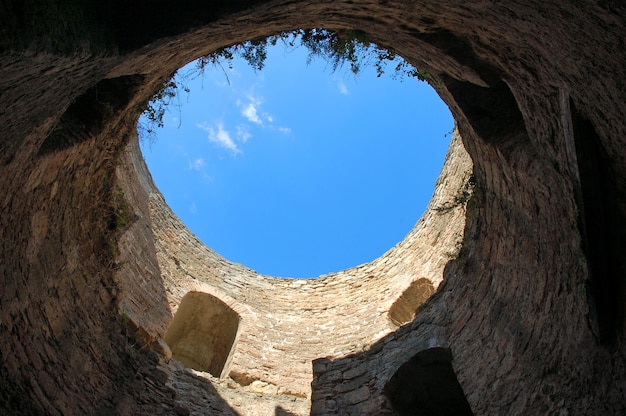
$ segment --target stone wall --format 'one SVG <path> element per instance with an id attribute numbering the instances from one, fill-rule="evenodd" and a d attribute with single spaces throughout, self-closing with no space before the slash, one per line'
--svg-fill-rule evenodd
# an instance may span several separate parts
<path id="1" fill-rule="evenodd" d="M 397 324 L 390 315 L 390 309 L 406 291 L 411 295 L 420 295 L 414 288 L 427 282 L 420 299 L 411 298 L 413 313 L 442 281 L 444 265 L 458 252 L 464 226 L 465 203 L 455 203 L 455 197 L 465 189 L 472 174 L 471 162 L 456 131 L 435 191 L 426 211 L 406 238 L 373 262 L 313 279 L 294 279 L 265 276 L 222 258 L 199 241 L 171 211 L 149 176 L 136 180 L 150 198 L 151 213 L 150 217 L 163 284 L 171 313 L 176 314 L 183 299 L 191 293 L 206 293 L 219 299 L 240 316 L 240 327 L 230 366 L 223 373 L 245 390 L 261 393 L 285 394 L 311 399 L 312 360 L 322 357 L 339 357 L 366 350 L 370 345 L 397 328 Z M 143 304 L 142 310 L 124 309 L 129 317 L 148 332 L 155 338 L 162 337 L 172 318 L 160 321 L 162 306 L 158 300 L 152 305 L 143 290 L 154 291 L 153 287 L 139 284 L 126 273 L 126 269 L 137 270 L 128 255 L 118 277 L 128 298 L 122 300 L 122 305 Z M 138 145 L 134 143 L 129 148 L 122 167 L 140 166 L 135 172 L 148 176 Z M 136 238 L 123 238 L 122 253 L 132 251 Z M 139 222 L 127 232 L 146 228 Z M 160 311 L 152 316 L 151 310 Z"/>
<path id="2" fill-rule="evenodd" d="M 413 360 L 427 350 L 439 351 L 451 368 L 474 414 L 560 414 L 621 415 L 626 413 L 624 321 L 626 260 L 620 250 L 626 245 L 625 56 L 624 40 L 626 9 L 617 1 L 420 1 L 202 1 L 68 2 L 40 0 L 0 5 L 0 118 L 3 128 L 0 143 L 0 409 L 7 414 L 161 414 L 210 413 L 291 414 L 382 414 L 402 411 L 389 380 L 418 385 L 423 382 Z M 359 28 L 429 73 L 435 89 L 450 107 L 474 167 L 474 195 L 468 202 L 459 253 L 446 261 L 436 290 L 412 321 L 396 329 L 385 314 L 415 278 L 433 279 L 412 247 L 399 245 L 388 270 L 381 260 L 350 271 L 363 284 L 357 288 L 351 275 L 340 273 L 304 283 L 267 277 L 222 259 L 191 236 L 149 188 L 148 177 L 125 152 L 132 145 L 137 118 L 150 96 L 183 64 L 216 48 L 298 27 Z M 221 300 L 242 318 L 228 376 L 220 380 L 178 367 L 161 340 L 185 293 L 203 291 Z M 316 322 L 316 313 L 342 317 L 342 326 L 352 330 L 346 339 L 321 340 L 294 322 Z M 349 288 L 353 305 L 336 305 L 326 313 L 319 302 L 308 309 L 301 293 Z M 365 300 L 368 279 L 380 279 L 382 270 L 399 277 L 375 298 Z M 308 343 L 312 367 L 296 358 L 289 331 L 296 331 Z"/>

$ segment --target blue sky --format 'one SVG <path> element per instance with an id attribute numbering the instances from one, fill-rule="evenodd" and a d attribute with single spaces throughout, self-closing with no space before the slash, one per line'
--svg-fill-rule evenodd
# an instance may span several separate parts
<path id="1" fill-rule="evenodd" d="M 347 68 L 333 72 L 325 61 L 317 58 L 308 64 L 305 48 L 286 49 L 279 41 L 276 47 L 269 47 L 265 68 L 259 72 L 253 71 L 245 61 L 234 59 L 233 68 L 208 68 L 204 75 L 184 81 L 192 92 L 178 96 L 164 117 L 165 127 L 157 130 L 155 140 L 142 142 L 143 153 L 156 184 L 173 210 L 204 243 L 228 259 L 242 264 L 264 274 L 287 277 L 314 277 L 374 260 L 403 239 L 419 218 L 429 201 L 449 143 L 453 120 L 446 106 L 428 84 L 415 79 L 393 80 L 390 72 L 377 79 L 374 69 L 364 68 L 356 78 Z"/>

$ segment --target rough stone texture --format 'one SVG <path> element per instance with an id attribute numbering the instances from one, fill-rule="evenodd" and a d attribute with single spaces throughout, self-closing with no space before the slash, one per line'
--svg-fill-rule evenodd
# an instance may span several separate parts
<path id="1" fill-rule="evenodd" d="M 420 306 L 432 295 L 435 289 L 430 280 L 423 278 L 414 281 L 391 306 L 389 310 L 389 318 L 398 326 L 409 322 L 413 320 L 419 311 Z M 456 253 L 451 251 L 445 253 L 454 258 Z M 458 250 L 460 247 L 454 248 Z"/>
<path id="2" fill-rule="evenodd" d="M 432 348 L 418 353 L 406 363 L 402 365 L 385 387 L 385 393 L 393 404 L 397 413 L 401 415 L 412 415 L 417 413 L 425 415 L 456 416 L 472 416 L 472 412 L 452 368 L 449 351 L 442 348 Z"/>
<path id="3" fill-rule="evenodd" d="M 151 414 L 222 413 L 317 414 L 393 414 L 392 405 L 382 392 L 396 371 L 421 351 L 441 347 L 450 352 L 452 368 L 474 414 L 558 414 L 621 415 L 626 414 L 624 324 L 626 259 L 620 251 L 626 244 L 626 125 L 626 50 L 624 43 L 626 8 L 617 1 L 377 1 L 142 1 L 66 2 L 45 0 L 0 5 L 0 120 L 4 129 L 0 141 L 0 407 L 5 414 Z M 396 247 L 389 283 L 380 274 L 383 258 L 361 268 L 303 283 L 267 277 L 228 262 L 201 245 L 171 214 L 132 157 L 124 154 L 143 105 L 178 66 L 219 47 L 286 29 L 311 26 L 333 29 L 357 27 L 433 75 L 433 85 L 452 110 L 465 146 L 474 163 L 475 192 L 468 202 L 460 252 L 453 259 L 436 250 L 446 271 L 434 278 L 438 266 L 421 264 L 424 258 L 409 245 Z M 184 294 L 193 290 L 215 295 L 241 316 L 240 334 L 229 368 L 234 381 L 178 368 L 175 360 L 158 362 L 169 355 L 161 340 Z M 436 293 L 422 306 L 413 321 L 396 329 L 385 314 L 393 303 L 418 278 L 435 279 Z M 324 303 L 304 304 L 306 290 L 317 293 L 317 289 L 350 293 L 350 304 L 333 303 L 331 312 L 347 337 L 319 337 L 313 324 Z M 369 279 L 388 284 L 367 299 Z M 302 358 L 295 357 L 297 335 L 307 347 Z"/>
<path id="4" fill-rule="evenodd" d="M 164 287 L 172 314 L 179 313 L 181 301 L 191 293 L 203 292 L 219 299 L 240 317 L 240 328 L 229 365 L 224 371 L 242 390 L 258 393 L 285 395 L 311 399 L 312 361 L 320 357 L 338 357 L 367 350 L 370 345 L 397 327 L 390 315 L 391 304 L 407 293 L 415 293 L 415 286 L 425 285 L 428 294 L 441 283 L 445 266 L 460 244 L 464 225 L 464 205 L 451 203 L 471 176 L 472 165 L 456 131 L 444 166 L 428 209 L 405 239 L 373 262 L 313 279 L 298 280 L 260 275 L 245 267 L 229 262 L 208 248 L 193 235 L 170 210 L 149 176 L 136 182 L 145 186 L 143 195 L 149 195 L 151 210 L 150 216 L 161 273 L 160 282 Z M 167 326 L 171 332 L 174 324 L 171 318 L 161 322 L 155 321 L 162 315 L 152 315 L 149 311 L 161 307 L 157 298 L 152 306 L 140 286 L 127 276 L 124 269 L 137 269 L 129 264 L 117 273 L 122 289 L 122 305 L 143 303 L 144 308 L 138 317 L 128 307 L 125 312 L 129 318 L 147 331 L 151 328 L 161 328 L 148 334 L 150 339 L 159 338 Z M 149 175 L 135 141 L 129 148 L 121 165 L 121 172 L 128 166 L 142 166 L 136 171 Z M 176 348 L 170 340 L 168 332 L 165 336 L 176 359 Z M 412 300 L 416 308 L 428 296 Z M 120 248 L 124 254 L 133 248 L 124 244 Z M 139 220 L 133 226 L 146 230 Z M 358 380 L 354 387 L 363 389 Z M 256 407 L 254 403 L 245 413 Z"/>
<path id="5" fill-rule="evenodd" d="M 189 292 L 181 301 L 174 318 L 171 322 L 163 339 L 171 350 L 173 357 L 188 367 L 203 372 L 208 372 L 217 377 L 221 376 L 230 358 L 238 331 L 240 316 L 218 299 L 211 295 L 199 292 Z"/>

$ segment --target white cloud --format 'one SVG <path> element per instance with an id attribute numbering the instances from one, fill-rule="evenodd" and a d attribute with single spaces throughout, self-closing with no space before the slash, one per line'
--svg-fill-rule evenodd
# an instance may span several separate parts
<path id="1" fill-rule="evenodd" d="M 241 152 L 240 150 L 234 142 L 227 130 L 225 130 L 222 122 L 216 122 L 217 131 L 212 127 L 205 122 L 197 124 L 197 127 L 201 128 L 209 133 L 208 137 L 209 141 L 215 143 L 220 146 L 226 149 L 231 151 L 236 154 Z"/>
<path id="2" fill-rule="evenodd" d="M 344 95 L 348 95 L 349 93 L 348 89 L 343 80 L 339 80 L 338 85 L 339 92 Z"/>
<path id="3" fill-rule="evenodd" d="M 197 214 L 197 206 L 195 202 L 192 202 L 189 207 L 189 211 L 193 214 Z"/>
<path id="4" fill-rule="evenodd" d="M 236 131 L 237 139 L 242 142 L 244 143 L 253 136 L 252 135 L 244 126 L 240 125 L 236 127 Z"/>
<path id="5" fill-rule="evenodd" d="M 248 119 L 251 122 L 258 124 L 262 124 L 262 120 L 260 118 L 257 113 L 257 104 L 253 102 L 250 102 L 242 111 L 242 115 Z"/>
<path id="6" fill-rule="evenodd" d="M 189 169 L 192 170 L 199 171 L 203 169 L 206 165 L 205 161 L 201 158 L 197 158 L 192 161 L 189 161 Z"/>
<path id="7" fill-rule="evenodd" d="M 235 104 L 241 109 L 241 114 L 250 122 L 269 129 L 276 130 L 286 134 L 291 133 L 291 129 L 284 127 L 275 127 L 274 124 L 275 120 L 274 116 L 261 110 L 261 106 L 263 102 L 262 98 L 249 94 L 246 96 L 247 104 L 238 99 Z M 244 143 L 253 136 L 244 125 L 237 126 L 237 140 Z"/>

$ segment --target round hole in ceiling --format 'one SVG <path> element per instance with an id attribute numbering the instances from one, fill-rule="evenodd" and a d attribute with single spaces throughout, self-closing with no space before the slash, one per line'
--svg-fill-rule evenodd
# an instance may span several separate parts
<path id="1" fill-rule="evenodd" d="M 277 42 L 266 46 L 262 69 L 254 68 L 240 56 L 198 69 L 198 60 L 177 71 L 176 92 L 162 117 L 163 127 L 141 142 L 145 160 L 159 189 L 174 212 L 205 244 L 231 261 L 239 262 L 263 274 L 288 277 L 314 277 L 374 260 L 401 240 L 411 229 L 428 204 L 449 143 L 453 120 L 448 108 L 428 84 L 394 70 L 400 60 L 392 61 L 379 78 L 375 65 L 362 64 L 355 76 L 349 64 L 335 68 L 332 61 L 311 57 L 308 48 Z M 145 113 L 139 124 L 147 122 Z"/>

